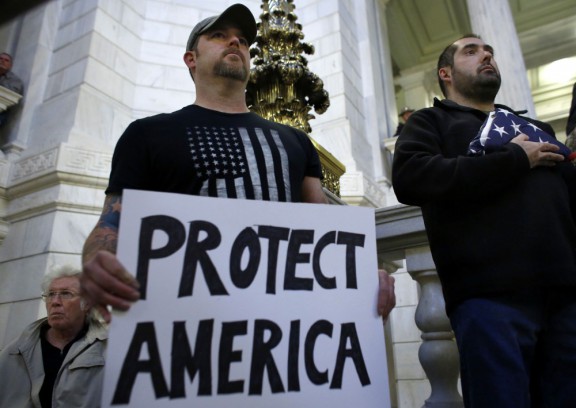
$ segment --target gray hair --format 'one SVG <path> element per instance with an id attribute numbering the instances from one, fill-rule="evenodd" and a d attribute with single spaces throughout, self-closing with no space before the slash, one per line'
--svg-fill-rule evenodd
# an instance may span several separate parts
<path id="1" fill-rule="evenodd" d="M 51 268 L 49 272 L 44 276 L 41 286 L 42 291 L 46 292 L 53 280 L 65 277 L 80 277 L 81 269 L 71 265 L 67 264 L 68 265 L 59 265 Z"/>
<path id="2" fill-rule="evenodd" d="M 41 284 L 41 288 L 44 294 L 47 292 L 50 286 L 53 281 L 60 278 L 71 277 L 76 277 L 79 279 L 82 272 L 81 268 L 68 264 L 63 265 L 58 265 L 51 268 L 49 272 L 45 275 Z M 98 321 L 99 319 L 97 312 L 91 308 L 87 312 L 87 317 L 88 321 Z M 83 310 L 87 309 L 85 301 L 82 297 L 80 305 Z"/>

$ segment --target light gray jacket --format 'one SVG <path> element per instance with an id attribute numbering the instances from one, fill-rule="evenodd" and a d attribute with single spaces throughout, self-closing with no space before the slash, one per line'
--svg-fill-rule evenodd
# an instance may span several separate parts
<path id="1" fill-rule="evenodd" d="M 69 408 L 73 407 L 94 408 L 100 407 L 104 369 L 104 356 L 107 340 L 107 330 L 103 324 L 92 322 L 85 337 L 75 342 L 71 347 L 57 375 L 53 391 L 52 408 Z M 44 378 L 40 329 L 47 318 L 43 318 L 29 325 L 17 339 L 6 346 L 0 353 L 0 408 L 40 408 L 39 394 Z"/>

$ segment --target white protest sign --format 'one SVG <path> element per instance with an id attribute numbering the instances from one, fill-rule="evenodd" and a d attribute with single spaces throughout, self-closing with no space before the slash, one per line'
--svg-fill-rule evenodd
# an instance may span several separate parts
<path id="1" fill-rule="evenodd" d="M 127 312 L 115 312 L 111 323 L 105 371 L 102 407 L 233 407 L 238 408 L 313 407 L 350 408 L 390 407 L 383 327 L 376 310 L 378 286 L 374 212 L 370 208 L 220 199 L 184 195 L 125 190 L 123 197 L 118 256 L 127 269 L 135 274 L 141 285 L 142 298 Z"/>

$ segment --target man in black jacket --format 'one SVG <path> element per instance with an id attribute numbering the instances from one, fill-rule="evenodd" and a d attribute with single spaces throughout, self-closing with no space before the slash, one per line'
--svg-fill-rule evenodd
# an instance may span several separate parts
<path id="1" fill-rule="evenodd" d="M 558 153 L 559 147 L 555 144 L 530 141 L 522 132 L 509 142 L 478 156 L 468 155 L 470 144 L 491 112 L 502 109 L 509 114 L 519 114 L 509 108 L 493 104 L 501 82 L 493 48 L 475 35 L 467 35 L 446 48 L 438 60 L 438 79 L 446 100 L 435 100 L 434 106 L 414 113 L 397 141 L 393 166 L 393 186 L 400 202 L 421 206 L 432 253 L 443 288 L 447 312 L 454 330 L 461 358 L 461 380 L 466 407 L 568 407 L 576 401 L 576 282 L 575 168 Z M 551 126 L 528 118 L 522 118 L 535 126 L 554 136 Z"/>

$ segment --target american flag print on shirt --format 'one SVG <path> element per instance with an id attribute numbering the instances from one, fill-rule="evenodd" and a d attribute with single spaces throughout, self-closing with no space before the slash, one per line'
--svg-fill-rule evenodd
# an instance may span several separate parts
<path id="1" fill-rule="evenodd" d="M 561 154 L 568 158 L 572 152 L 568 147 L 557 140 L 534 124 L 529 122 L 524 119 L 505 109 L 499 108 L 489 114 L 476 136 L 469 145 L 468 155 L 473 156 L 478 156 L 495 149 L 507 143 L 522 132 L 528 136 L 530 141 L 539 142 L 552 143 L 557 145 L 561 148 L 557 153 Z"/>
<path id="2" fill-rule="evenodd" d="M 278 132 L 272 129 L 250 128 L 239 128 L 215 126 L 195 126 L 187 128 L 188 143 L 194 170 L 194 176 L 203 182 L 199 194 L 204 196 L 252 199 L 274 201 L 291 201 L 290 178 L 288 156 Z"/>

